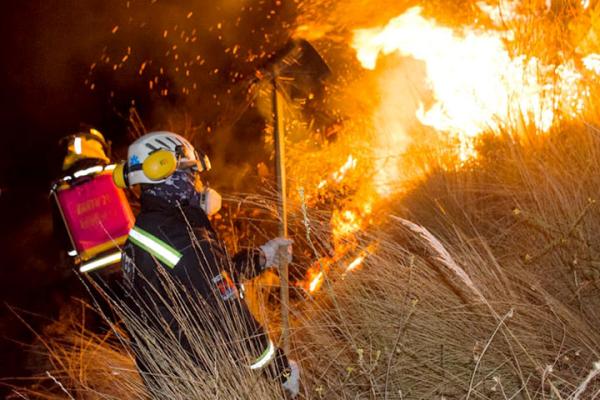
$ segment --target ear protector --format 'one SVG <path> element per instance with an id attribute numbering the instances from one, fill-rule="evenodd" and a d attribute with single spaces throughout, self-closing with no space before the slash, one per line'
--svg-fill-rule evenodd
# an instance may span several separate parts
<path id="1" fill-rule="evenodd" d="M 114 182 L 116 186 L 122 189 L 124 189 L 128 187 L 128 180 L 127 176 L 128 174 L 125 170 L 125 165 L 126 167 L 127 163 L 118 163 L 113 171 L 112 177 Z"/>
<path id="2" fill-rule="evenodd" d="M 113 179 L 116 185 L 121 188 L 126 188 L 131 186 L 129 179 L 129 173 L 142 170 L 145 177 L 152 181 L 160 181 L 165 179 L 172 175 L 177 169 L 196 168 L 201 172 L 211 170 L 210 159 L 203 153 L 199 153 L 194 149 L 194 159 L 188 159 L 185 154 L 183 146 L 179 145 L 175 147 L 175 152 L 164 149 L 156 149 L 147 156 L 142 163 L 137 163 L 133 165 L 126 161 L 117 165 L 113 172 Z"/>
<path id="3" fill-rule="evenodd" d="M 128 177 L 129 173 L 138 170 L 142 170 L 145 176 L 151 180 L 156 181 L 166 179 L 176 171 L 179 163 L 174 153 L 163 149 L 159 149 L 148 156 L 143 163 L 131 166 L 126 162 L 118 164 L 113 171 L 113 179 L 118 188 L 126 188 L 129 186 Z"/>

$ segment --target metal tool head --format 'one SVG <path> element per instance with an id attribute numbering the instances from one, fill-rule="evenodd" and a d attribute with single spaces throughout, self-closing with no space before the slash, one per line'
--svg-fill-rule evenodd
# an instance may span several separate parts
<path id="1" fill-rule="evenodd" d="M 265 79 L 276 77 L 292 81 L 296 81 L 300 83 L 305 82 L 314 84 L 323 80 L 331 74 L 331 70 L 325 61 L 315 48 L 307 41 L 303 39 L 292 39 L 282 48 L 273 55 L 259 70 L 258 75 Z"/>

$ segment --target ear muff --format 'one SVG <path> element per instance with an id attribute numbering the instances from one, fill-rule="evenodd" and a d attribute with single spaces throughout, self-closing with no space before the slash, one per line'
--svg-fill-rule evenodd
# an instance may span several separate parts
<path id="1" fill-rule="evenodd" d="M 128 180 L 126 175 L 125 166 L 126 168 L 126 163 L 119 163 L 115 168 L 112 175 L 113 179 L 114 182 L 116 186 L 122 189 L 124 189 L 128 187 Z"/>
<path id="2" fill-rule="evenodd" d="M 173 174 L 177 168 L 177 158 L 172 152 L 165 150 L 158 150 L 147 157 L 143 162 L 142 169 L 146 177 L 155 181 L 164 179 Z"/>

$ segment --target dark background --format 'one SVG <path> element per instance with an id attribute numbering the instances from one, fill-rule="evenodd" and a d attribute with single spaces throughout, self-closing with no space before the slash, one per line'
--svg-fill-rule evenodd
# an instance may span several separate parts
<path id="1" fill-rule="evenodd" d="M 147 130 L 183 128 L 199 134 L 198 140 L 212 157 L 213 165 L 230 176 L 227 189 L 242 189 L 242 175 L 267 156 L 261 138 L 265 122 L 255 109 L 237 112 L 244 95 L 232 90 L 286 40 L 295 12 L 293 2 L 286 6 L 274 1 L 247 7 L 248 2 L 229 1 L 227 9 L 200 1 L 131 1 L 128 9 L 124 0 L 23 0 L 3 3 L 0 24 L 3 56 L 0 65 L 3 83 L 1 92 L 0 195 L 0 377 L 24 376 L 29 373 L 21 343 L 30 343 L 34 336 L 17 315 L 39 332 L 50 321 L 57 318 L 60 306 L 71 293 L 60 267 L 57 248 L 52 241 L 52 226 L 48 193 L 51 181 L 59 176 L 62 150 L 58 145 L 59 138 L 77 131 L 82 123 L 96 127 L 112 142 L 117 154 L 122 154 L 130 139 L 128 118 L 130 106 L 135 105 Z M 158 86 L 169 89 L 169 95 L 160 96 L 156 90 L 148 91 L 148 81 L 158 74 L 163 69 Z M 196 42 L 185 42 L 179 32 L 185 28 L 186 32 L 197 29 Z M 129 60 L 113 70 L 114 60 L 120 60 L 130 50 Z M 182 96 L 180 89 L 191 87 L 195 82 L 197 91 Z M 143 74 L 139 73 L 141 63 L 150 60 Z M 184 67 L 185 60 L 205 60 Z M 240 44 L 235 56 L 231 50 L 233 43 Z M 177 44 L 178 60 L 174 58 L 173 44 Z M 170 29 L 171 35 L 163 37 L 164 29 Z M 107 55 L 111 62 L 100 62 Z M 188 17 L 190 10 L 194 10 L 193 18 Z"/>
<path id="2" fill-rule="evenodd" d="M 59 263 L 58 252 L 52 241 L 52 226 L 48 196 L 50 182 L 59 175 L 61 151 L 57 143 L 60 137 L 76 131 L 82 121 L 96 126 L 118 143 L 126 130 L 125 122 L 114 113 L 114 105 L 87 89 L 84 84 L 91 62 L 99 52 L 99 41 L 86 33 L 91 25 L 100 30 L 110 29 L 110 1 L 39 1 L 3 2 L 0 27 L 2 42 L 2 103 L 1 112 L 2 128 L 0 150 L 0 244 L 2 256 L 0 263 L 0 360 L 0 376 L 9 377 L 28 375 L 27 360 L 21 343 L 30 344 L 34 334 L 16 317 L 17 313 L 36 330 L 58 316 L 60 304 L 70 295 L 69 285 L 65 284 L 57 268 Z"/>

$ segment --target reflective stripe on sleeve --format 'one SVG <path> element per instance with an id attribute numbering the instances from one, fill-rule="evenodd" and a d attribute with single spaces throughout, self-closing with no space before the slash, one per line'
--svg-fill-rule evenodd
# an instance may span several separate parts
<path id="1" fill-rule="evenodd" d="M 268 346 L 260 356 L 250 365 L 250 369 L 254 370 L 262 368 L 266 365 L 274 358 L 275 354 L 275 347 L 271 340 L 269 340 Z"/>
<path id="2" fill-rule="evenodd" d="M 170 268 L 174 268 L 181 258 L 182 254 L 166 243 L 155 236 L 140 228 L 134 226 L 129 233 L 129 237 L 132 242 L 149 253 L 154 256 Z"/>

